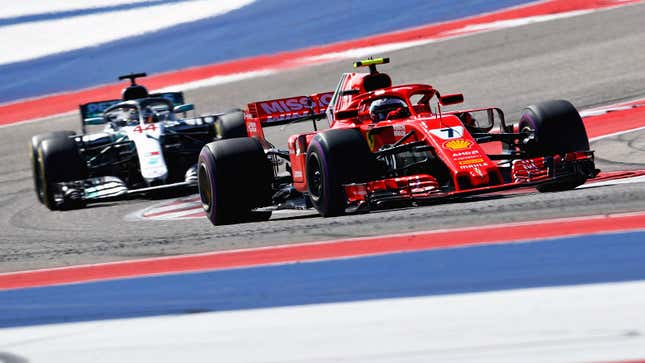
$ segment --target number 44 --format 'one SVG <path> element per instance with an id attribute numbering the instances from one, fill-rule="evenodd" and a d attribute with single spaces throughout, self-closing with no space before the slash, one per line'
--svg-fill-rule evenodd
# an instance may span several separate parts
<path id="1" fill-rule="evenodd" d="M 155 131 L 156 129 L 156 125 L 154 124 L 149 124 L 142 128 L 141 125 L 136 126 L 133 130 L 133 132 L 142 133 L 145 131 Z"/>

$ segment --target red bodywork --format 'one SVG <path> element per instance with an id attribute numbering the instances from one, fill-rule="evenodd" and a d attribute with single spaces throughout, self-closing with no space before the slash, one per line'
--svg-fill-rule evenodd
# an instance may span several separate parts
<path id="1" fill-rule="evenodd" d="M 458 103 L 464 99 L 461 95 L 442 96 L 431 85 L 415 84 L 392 86 L 389 75 L 378 73 L 344 73 L 335 92 L 249 103 L 245 115 L 248 135 L 265 142 L 262 127 L 288 122 L 301 118 L 323 117 L 325 112 L 331 128 L 358 128 L 365 137 L 372 152 L 377 152 L 406 138 L 402 144 L 415 143 L 426 146 L 426 150 L 445 164 L 450 179 L 447 183 L 431 173 L 409 175 L 370 181 L 366 183 L 344 185 L 349 207 L 359 206 L 376 198 L 380 201 L 417 200 L 480 193 L 534 184 L 553 179 L 559 171 L 571 170 L 570 164 L 582 161 L 593 161 L 593 152 L 579 152 L 556 156 L 517 160 L 493 161 L 489 155 L 492 149 L 502 150 L 498 141 L 485 144 L 479 143 L 457 115 L 467 112 L 499 113 L 502 124 L 490 134 L 512 132 L 514 128 L 505 126 L 501 110 L 494 108 L 461 111 L 441 112 L 441 106 L 447 103 Z M 303 134 L 293 135 L 287 140 L 294 188 L 301 192 L 307 192 L 306 154 L 309 143 L 318 131 Z M 384 97 L 399 97 L 409 105 L 408 114 L 403 117 L 391 114 L 386 121 L 375 122 L 369 117 L 369 103 Z M 457 101 L 441 102 L 452 98 Z"/>

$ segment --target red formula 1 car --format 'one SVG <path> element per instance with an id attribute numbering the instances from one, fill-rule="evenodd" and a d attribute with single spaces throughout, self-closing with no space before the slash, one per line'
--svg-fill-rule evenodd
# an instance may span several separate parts
<path id="1" fill-rule="evenodd" d="M 572 104 L 563 100 L 549 101 L 526 107 L 517 124 L 506 124 L 502 110 L 495 108 L 442 112 L 441 107 L 464 102 L 461 94 L 442 95 L 430 85 L 412 84 L 393 86 L 389 75 L 377 71 L 376 65 L 390 62 L 387 57 L 356 62 L 354 67 L 369 66 L 369 73 L 344 73 L 335 92 L 249 103 L 243 117 L 223 119 L 216 124 L 220 140 L 208 144 L 202 149 L 198 164 L 199 191 L 204 208 L 211 222 L 216 225 L 269 218 L 272 209 L 314 207 L 321 215 L 327 217 L 399 204 L 408 205 L 440 198 L 450 198 L 533 185 L 541 192 L 573 189 L 598 173 L 581 117 Z M 289 137 L 288 150 L 277 150 L 264 136 L 263 127 L 310 119 L 328 118 L 330 129 L 314 131 Z"/>

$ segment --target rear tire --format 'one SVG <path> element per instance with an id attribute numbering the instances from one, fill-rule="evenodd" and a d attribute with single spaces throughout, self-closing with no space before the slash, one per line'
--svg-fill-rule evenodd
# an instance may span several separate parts
<path id="1" fill-rule="evenodd" d="M 343 184 L 366 182 L 374 178 L 376 161 L 365 139 L 359 130 L 354 128 L 349 129 L 332 129 L 315 135 L 310 144 L 307 153 L 306 172 L 309 196 L 313 205 L 323 217 L 330 217 L 344 214 L 347 206 L 347 202 Z"/>
<path id="2" fill-rule="evenodd" d="M 44 203 L 44 198 L 42 188 L 40 185 L 40 170 L 38 158 L 38 148 L 41 142 L 46 139 L 60 137 L 61 135 L 67 137 L 77 135 L 74 131 L 65 130 L 63 131 L 57 131 L 49 133 L 36 135 L 32 137 L 30 145 L 30 156 L 32 168 L 32 175 L 34 184 L 34 188 L 37 198 L 40 203 Z"/>
<path id="3" fill-rule="evenodd" d="M 42 140 L 38 147 L 38 182 L 42 192 L 43 202 L 48 209 L 53 210 L 64 210 L 84 207 L 84 203 L 79 201 L 74 202 L 65 200 L 61 203 L 57 203 L 55 199 L 55 184 L 59 182 L 72 181 L 84 179 L 87 175 L 86 166 L 81 157 L 76 142 L 65 135 L 56 135 L 56 136 Z"/>
<path id="4" fill-rule="evenodd" d="M 524 147 L 529 157 L 549 156 L 571 152 L 589 150 L 589 143 L 587 135 L 582 119 L 575 107 L 569 102 L 565 100 L 551 100 L 527 107 L 523 112 L 519 124 L 519 131 L 524 132 L 533 132 L 534 138 L 532 143 Z M 537 186 L 539 192 L 553 192 L 573 189 L 586 182 L 587 177 L 581 174 L 551 181 Z"/>
<path id="5" fill-rule="evenodd" d="M 243 138 L 248 136 L 244 119 L 244 114 L 242 110 L 233 110 L 220 115 L 219 115 L 215 121 L 216 139 L 222 139 Z"/>
<path id="6" fill-rule="evenodd" d="M 257 212 L 251 211 L 255 208 L 271 205 L 273 173 L 271 165 L 262 147 L 257 139 L 244 137 L 217 141 L 208 144 L 203 147 L 198 160 L 198 183 L 201 202 L 207 216 L 213 225 L 218 225 L 267 220 L 271 217 L 271 212 Z"/>

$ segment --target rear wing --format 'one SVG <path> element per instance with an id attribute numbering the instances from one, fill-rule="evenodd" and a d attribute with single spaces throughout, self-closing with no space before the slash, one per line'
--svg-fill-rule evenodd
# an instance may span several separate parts
<path id="1" fill-rule="evenodd" d="M 100 125 L 104 123 L 102 116 L 106 109 L 119 103 L 124 102 L 122 99 L 115 99 L 113 100 L 106 100 L 88 103 L 79 105 L 79 109 L 81 114 L 81 123 L 84 131 L 86 125 Z M 176 106 L 184 104 L 184 97 L 182 92 L 164 92 L 160 93 L 150 94 L 149 97 L 159 97 L 168 99 Z"/>
<path id="2" fill-rule="evenodd" d="M 270 126 L 305 120 L 320 118 L 325 118 L 325 112 L 333 96 L 333 92 L 326 92 L 310 95 L 312 96 L 299 96 L 255 102 L 247 104 L 247 113 L 253 118 L 259 120 L 262 126 Z"/>

